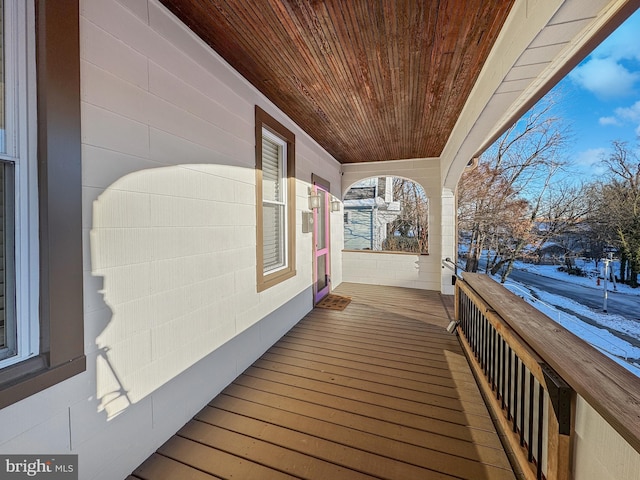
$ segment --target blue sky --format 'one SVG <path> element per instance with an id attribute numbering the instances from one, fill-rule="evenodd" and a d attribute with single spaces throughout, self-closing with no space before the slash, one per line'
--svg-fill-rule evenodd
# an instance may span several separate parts
<path id="1" fill-rule="evenodd" d="M 572 133 L 572 140 L 568 153 L 574 164 L 572 171 L 588 181 L 593 180 L 603 172 L 600 162 L 601 158 L 609 152 L 612 140 L 623 140 L 636 147 L 640 142 L 640 9 L 613 33 L 554 88 L 560 95 L 561 114 L 570 126 Z"/>

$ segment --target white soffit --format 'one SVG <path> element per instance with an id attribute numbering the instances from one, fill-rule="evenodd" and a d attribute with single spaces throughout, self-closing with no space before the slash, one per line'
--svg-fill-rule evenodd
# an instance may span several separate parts
<path id="1" fill-rule="evenodd" d="M 481 112 L 474 121 L 468 118 L 460 118 L 458 127 L 464 129 L 465 123 L 469 129 L 458 148 L 453 145 L 456 139 L 444 148 L 449 151 L 440 161 L 448 159 L 451 163 L 443 168 L 443 186 L 454 189 L 459 177 L 470 158 L 476 157 L 492 144 L 495 138 L 530 108 L 532 99 L 540 97 L 552 86 L 547 83 L 560 73 L 568 73 L 567 65 L 570 61 L 583 60 L 576 57 L 585 46 L 602 28 L 613 17 L 628 4 L 632 4 L 636 0 L 567 0 L 560 5 L 543 27 L 533 38 L 504 75 Z M 482 71 L 479 81 L 494 81 L 497 71 Z M 472 94 L 469 101 L 473 102 L 479 99 Z M 527 8 L 534 9 L 536 5 L 534 0 Z M 470 120 L 474 122 L 470 129 L 468 124 Z M 506 48 L 510 48 L 507 41 Z"/>
<path id="2" fill-rule="evenodd" d="M 602 27 L 613 16 L 628 2 L 619 0 L 610 2 L 601 1 L 567 0 L 534 39 L 529 46 L 521 55 L 496 91 L 496 94 L 521 90 L 521 94 L 494 124 L 495 128 L 487 138 L 492 139 L 497 132 L 502 130 L 513 122 L 524 105 L 528 104 L 531 98 L 536 97 L 554 75 L 559 72 Z M 480 146 L 476 153 L 480 153 L 490 145 L 491 140 Z M 537 75 L 529 77 L 525 75 L 537 72 Z M 494 102 L 493 97 L 489 103 Z"/>

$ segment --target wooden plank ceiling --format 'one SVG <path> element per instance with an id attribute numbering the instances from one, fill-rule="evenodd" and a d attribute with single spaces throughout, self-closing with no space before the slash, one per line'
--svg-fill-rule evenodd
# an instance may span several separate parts
<path id="1" fill-rule="evenodd" d="M 439 157 L 493 44 L 502 27 L 514 0 L 196 0 L 160 0 L 170 10 L 339 161 L 345 163 L 430 157 Z"/>

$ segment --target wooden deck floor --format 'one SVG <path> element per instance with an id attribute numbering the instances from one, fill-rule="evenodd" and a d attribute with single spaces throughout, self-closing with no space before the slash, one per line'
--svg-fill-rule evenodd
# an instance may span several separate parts
<path id="1" fill-rule="evenodd" d="M 438 293 L 406 289 L 352 284 L 342 284 L 335 293 L 354 297 L 344 312 L 316 308 L 135 471 L 130 478 L 147 480 L 232 478 L 241 480 L 298 478 L 331 480 L 371 478 L 394 479 L 514 479 L 513 473 L 456 337 L 444 331 L 450 317 Z"/>

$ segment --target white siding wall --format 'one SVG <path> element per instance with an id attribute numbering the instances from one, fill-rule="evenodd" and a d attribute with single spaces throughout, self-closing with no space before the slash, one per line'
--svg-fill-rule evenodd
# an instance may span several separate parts
<path id="1" fill-rule="evenodd" d="M 637 480 L 640 476 L 640 455 L 613 429 L 610 424 L 588 404 L 581 396 L 577 395 L 575 419 L 575 439 L 573 449 L 573 478 L 583 480 Z"/>
<path id="2" fill-rule="evenodd" d="M 400 253 L 366 252 L 344 251 L 342 256 L 343 266 L 343 281 L 349 282 L 423 289 L 440 291 L 440 276 L 432 274 L 432 257 L 428 255 L 423 255 Z"/>
<path id="3" fill-rule="evenodd" d="M 457 209 L 457 202 L 454 193 L 443 187 L 441 201 L 441 232 L 440 247 L 441 245 L 440 257 L 436 260 L 441 261 L 449 257 L 455 264 L 457 257 Z M 447 268 L 440 268 L 441 276 L 441 293 L 448 295 L 455 295 L 455 288 L 453 284 L 452 278 L 455 273 Z"/>
<path id="4" fill-rule="evenodd" d="M 122 479 L 310 309 L 312 279 L 311 234 L 302 234 L 300 224 L 312 172 L 328 180 L 336 197 L 340 195 L 340 165 L 176 20 L 155 0 L 81 0 L 81 69 L 84 241 L 85 348 L 89 364 L 85 373 L 0 411 L 0 451 L 20 453 L 79 453 L 81 479 Z M 297 212 L 297 276 L 263 292 L 256 293 L 254 138 L 254 107 L 257 103 L 296 134 Z M 332 262 L 334 287 L 341 282 L 342 226 L 332 228 L 332 251 L 339 255 Z"/>

